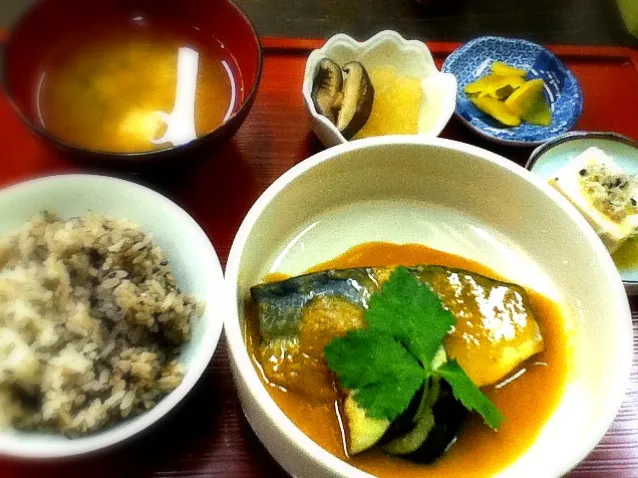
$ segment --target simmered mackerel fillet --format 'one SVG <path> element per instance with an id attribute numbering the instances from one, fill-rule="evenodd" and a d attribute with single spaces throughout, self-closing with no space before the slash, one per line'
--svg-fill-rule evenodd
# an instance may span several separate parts
<path id="1" fill-rule="evenodd" d="M 260 348 L 261 360 L 266 376 L 271 382 L 321 401 L 336 399 L 337 393 L 331 375 L 324 363 L 322 355 L 323 348 L 332 338 L 343 336 L 350 330 L 365 326 L 364 314 L 370 297 L 389 276 L 393 267 L 377 267 L 322 271 L 291 278 L 284 281 L 260 284 L 250 289 L 256 305 L 262 343 Z M 523 288 L 467 271 L 439 266 L 420 265 L 409 268 L 419 280 L 429 285 L 455 317 L 457 323 L 444 342 L 448 356 L 456 360 L 478 387 L 498 382 L 529 357 L 543 350 L 543 340 Z"/>

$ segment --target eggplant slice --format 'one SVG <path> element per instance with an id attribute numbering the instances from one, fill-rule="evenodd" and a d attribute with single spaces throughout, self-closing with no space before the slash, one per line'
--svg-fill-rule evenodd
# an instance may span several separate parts
<path id="1" fill-rule="evenodd" d="M 390 421 L 386 419 L 377 419 L 369 417 L 364 409 L 360 407 L 353 397 L 353 392 L 348 392 L 342 402 L 342 412 L 344 420 L 345 429 L 347 430 L 348 452 L 353 455 L 360 453 L 370 448 L 379 442 L 384 437 L 391 425 Z"/>
<path id="2" fill-rule="evenodd" d="M 441 379 L 439 386 L 439 391 L 437 399 L 432 408 L 433 421 L 433 425 L 424 441 L 412 452 L 401 456 L 411 461 L 422 463 L 432 463 L 444 453 L 453 445 L 457 438 L 463 424 L 468 414 L 467 409 L 458 401 L 454 398 L 452 390 L 449 384 Z"/>

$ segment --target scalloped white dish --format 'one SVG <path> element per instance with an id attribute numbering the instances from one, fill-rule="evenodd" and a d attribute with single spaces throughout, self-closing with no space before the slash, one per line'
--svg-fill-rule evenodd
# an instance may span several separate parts
<path id="1" fill-rule="evenodd" d="M 317 111 L 311 97 L 312 86 L 320 60 L 326 56 L 340 65 L 354 60 L 362 63 L 367 70 L 377 67 L 392 66 L 399 75 L 420 79 L 423 90 L 423 102 L 420 110 L 418 134 L 430 137 L 438 136 L 451 118 L 456 108 L 457 82 L 454 75 L 438 71 L 428 47 L 421 41 L 405 39 L 395 31 L 387 30 L 378 33 L 364 42 L 359 42 L 345 34 L 338 34 L 330 38 L 322 48 L 313 51 L 307 60 L 302 90 L 306 109 L 311 118 L 312 129 L 326 147 L 329 147 L 348 142 L 333 123 Z"/>

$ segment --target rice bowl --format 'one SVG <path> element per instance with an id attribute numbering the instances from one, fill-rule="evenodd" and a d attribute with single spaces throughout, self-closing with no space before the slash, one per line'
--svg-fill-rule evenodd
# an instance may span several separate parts
<path id="1" fill-rule="evenodd" d="M 89 453 L 119 443 L 149 427 L 173 409 L 193 387 L 204 371 L 217 345 L 226 308 L 221 264 L 206 234 L 190 216 L 166 198 L 144 187 L 123 180 L 89 175 L 63 175 L 39 179 L 16 185 L 0 192 L 0 237 L 4 237 L 0 251 L 0 292 L 12 270 L 16 277 L 8 281 L 21 293 L 33 287 L 31 299 L 51 298 L 45 306 L 23 299 L 25 305 L 47 316 L 46 322 L 35 321 L 40 327 L 62 333 L 64 346 L 36 348 L 39 367 L 13 370 L 19 376 L 12 378 L 27 388 L 35 376 L 49 380 L 39 397 L 40 404 L 25 422 L 16 417 L 12 427 L 6 427 L 13 401 L 2 403 L 4 428 L 0 428 L 0 455 L 30 458 L 51 458 Z M 74 310 L 88 313 L 69 314 L 63 328 L 54 319 L 60 310 L 59 291 L 40 276 L 53 271 L 61 277 L 68 276 L 72 285 L 67 306 Z M 69 253 L 77 242 L 96 242 L 97 252 Z M 16 233 L 11 240 L 6 237 L 21 227 L 25 249 L 16 251 Z M 47 242 L 48 253 L 44 260 L 35 260 L 45 253 L 41 239 L 51 240 L 56 235 L 69 241 Z M 46 342 L 55 334 L 42 333 L 37 338 Z M 59 217 L 40 215 L 44 210 L 54 211 Z M 54 373 L 65 368 L 72 379 Z M 15 336 L 15 323 L 8 327 Z M 26 222 L 35 216 L 34 223 L 25 226 Z M 56 284 L 64 286 L 65 280 L 58 280 Z"/>
<path id="2" fill-rule="evenodd" d="M 190 339 L 190 321 L 193 314 L 199 315 L 204 305 L 180 291 L 162 251 L 135 225 L 126 221 L 109 219 L 94 213 L 66 221 L 46 211 L 33 218 L 17 232 L 0 240 L 0 404 L 0 426 L 11 425 L 19 429 L 47 429 L 71 436 L 95 431 L 111 423 L 151 408 L 165 395 L 181 383 L 184 367 L 176 359 L 180 346 Z"/>

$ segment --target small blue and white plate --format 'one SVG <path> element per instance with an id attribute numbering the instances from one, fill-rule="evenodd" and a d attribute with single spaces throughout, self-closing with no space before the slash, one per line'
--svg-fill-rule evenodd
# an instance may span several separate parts
<path id="1" fill-rule="evenodd" d="M 465 44 L 450 54 L 443 64 L 442 71 L 454 74 L 458 82 L 456 115 L 472 129 L 482 136 L 499 143 L 514 146 L 536 146 L 553 139 L 568 131 L 574 126 L 581 114 L 583 105 L 583 97 L 581 88 L 574 74 L 554 55 L 542 46 L 526 40 L 488 36 L 477 38 Z M 546 127 L 524 123 L 516 127 L 505 127 L 478 109 L 473 105 L 464 91 L 464 87 L 477 79 L 490 73 L 490 66 L 497 60 L 528 71 L 527 79 L 542 78 L 545 83 L 545 96 L 552 110 L 552 123 Z"/>
<path id="2" fill-rule="evenodd" d="M 620 166 L 630 174 L 638 175 L 638 142 L 619 134 L 608 132 L 582 132 L 578 131 L 565 134 L 552 141 L 540 146 L 533 151 L 525 167 L 542 178 L 547 179 L 551 178 L 557 170 L 590 147 L 594 146 L 600 149 L 608 155 Z M 638 295 L 638 239 L 631 239 L 620 248 L 613 256 L 625 286 L 628 295 Z"/>

